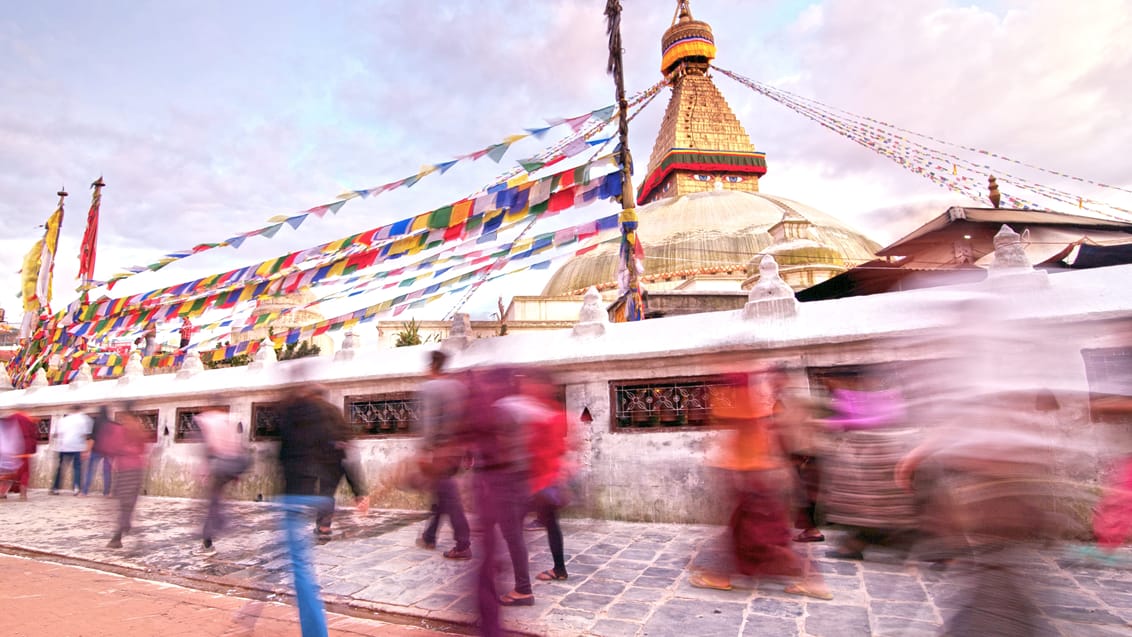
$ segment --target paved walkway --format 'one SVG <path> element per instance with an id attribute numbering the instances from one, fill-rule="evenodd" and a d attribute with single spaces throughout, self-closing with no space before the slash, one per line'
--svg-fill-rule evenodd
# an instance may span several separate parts
<path id="1" fill-rule="evenodd" d="M 846 637 L 873 635 L 918 637 L 936 635 L 964 585 L 955 568 L 943 574 L 909 564 L 893 552 L 873 551 L 863 563 L 815 559 L 836 599 L 830 602 L 785 595 L 781 581 L 737 582 L 736 591 L 701 590 L 688 585 L 688 565 L 707 561 L 720 531 L 717 527 L 572 519 L 564 521 L 570 580 L 535 584 L 537 603 L 534 607 L 504 609 L 505 622 L 514 630 L 534 635 L 681 636 L 811 635 L 817 637 Z M 43 555 L 45 559 L 65 559 L 120 573 L 242 595 L 290 593 L 289 563 L 270 503 L 230 502 L 232 525 L 214 557 L 194 557 L 203 503 L 197 500 L 147 497 L 139 501 L 136 530 L 119 550 L 106 549 L 114 501 L 98 497 L 51 496 L 35 490 L 28 501 L 0 500 L 0 550 Z M 373 511 L 363 517 L 346 508 L 338 517 L 333 540 L 314 549 L 325 599 L 333 606 L 377 612 L 418 621 L 470 625 L 474 620 L 473 563 L 445 560 L 440 554 L 413 546 L 424 516 L 421 512 Z M 1103 637 L 1132 634 L 1132 569 L 1103 567 L 1062 557 L 1061 550 L 1024 552 L 1042 602 L 1038 623 L 1050 637 Z M 533 574 L 551 565 L 543 533 L 527 532 Z M 813 543 L 798 548 L 821 557 L 826 547 Z M 503 567 L 499 590 L 510 590 L 509 567 Z"/>

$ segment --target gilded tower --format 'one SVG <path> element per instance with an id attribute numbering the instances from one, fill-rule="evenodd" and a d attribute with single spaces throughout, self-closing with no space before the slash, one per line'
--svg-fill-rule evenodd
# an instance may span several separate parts
<path id="1" fill-rule="evenodd" d="M 672 23 L 663 35 L 661 71 L 670 81 L 672 92 L 649 162 L 647 174 L 638 193 L 638 204 L 647 203 L 658 199 L 714 190 L 758 191 L 758 180 L 766 171 L 765 154 L 755 151 L 747 133 L 710 77 L 710 62 L 715 58 L 716 48 L 710 24 L 693 18 L 688 0 L 681 0 Z"/>
<path id="2" fill-rule="evenodd" d="M 872 258 L 880 246 L 828 214 L 793 200 L 760 192 L 760 178 L 767 173 L 764 154 L 755 150 L 747 133 L 716 86 L 709 71 L 717 50 L 711 26 L 693 17 L 688 0 L 679 0 L 672 23 L 661 38 L 661 72 L 669 78 L 672 91 L 638 196 L 639 237 L 645 250 L 643 282 L 650 295 L 650 307 L 656 307 L 665 293 L 686 303 L 682 311 L 722 309 L 704 294 L 701 306 L 692 295 L 702 291 L 734 295 L 739 308 L 746 300 L 745 291 L 758 280 L 758 265 L 764 255 L 773 254 L 780 267 L 780 275 L 795 289 L 804 289 Z M 579 297 L 592 284 L 611 299 L 615 298 L 620 260 L 617 246 L 604 245 L 587 254 L 574 257 L 553 274 L 543 291 L 544 297 Z"/>

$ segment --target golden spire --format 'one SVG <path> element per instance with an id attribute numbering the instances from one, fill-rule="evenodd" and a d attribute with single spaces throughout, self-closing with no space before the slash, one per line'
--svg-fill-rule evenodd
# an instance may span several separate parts
<path id="1" fill-rule="evenodd" d="M 692 63 L 696 70 L 705 71 L 707 63 L 715 57 L 716 51 L 713 34 L 710 26 L 705 22 L 695 20 L 692 16 L 688 0 L 679 0 L 672 24 L 662 37 L 662 58 L 661 71 L 666 75 L 672 72 L 682 62 Z"/>
<path id="2" fill-rule="evenodd" d="M 716 49 L 710 24 L 693 19 L 688 0 L 678 0 L 673 22 L 662 37 L 662 71 L 671 78 L 672 93 L 650 159 L 646 176 L 639 192 L 638 203 L 644 203 L 660 198 L 718 189 L 758 192 L 758 178 L 766 171 L 764 154 L 756 152 L 747 133 L 708 74 L 710 62 L 715 57 Z"/>

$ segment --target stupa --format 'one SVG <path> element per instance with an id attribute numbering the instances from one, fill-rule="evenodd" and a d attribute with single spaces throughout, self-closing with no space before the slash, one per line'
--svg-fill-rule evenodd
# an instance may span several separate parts
<path id="1" fill-rule="evenodd" d="M 782 277 L 794 290 L 804 289 L 874 258 L 879 245 L 830 215 L 799 202 L 760 192 L 760 180 L 767 172 L 766 154 L 755 150 L 750 138 L 713 81 L 710 68 L 717 51 L 710 25 L 693 17 L 688 0 L 679 0 L 673 22 L 661 39 L 661 72 L 670 79 L 671 94 L 638 195 L 639 235 L 645 249 L 644 274 L 640 277 L 648 295 L 650 311 L 673 314 L 741 308 L 746 301 L 746 291 L 758 281 L 758 265 L 764 255 L 774 255 Z M 607 245 L 566 262 L 549 280 L 540 297 L 517 297 L 511 312 L 516 318 L 541 314 L 571 297 L 580 301 L 587 288 L 594 285 L 608 302 L 617 296 L 618 246 Z"/>
<path id="2" fill-rule="evenodd" d="M 269 337 L 269 332 L 282 333 L 293 328 L 306 326 L 323 320 L 325 316 L 313 309 L 315 296 L 308 288 L 294 293 L 267 297 L 258 301 L 249 322 L 254 322 L 255 317 L 263 314 L 282 313 L 279 317 L 269 323 L 245 332 L 233 328 L 231 343 L 237 343 L 248 341 L 262 341 Z M 327 355 L 333 352 L 333 341 L 329 336 L 322 334 L 311 339 L 312 343 L 320 348 L 322 354 Z"/>

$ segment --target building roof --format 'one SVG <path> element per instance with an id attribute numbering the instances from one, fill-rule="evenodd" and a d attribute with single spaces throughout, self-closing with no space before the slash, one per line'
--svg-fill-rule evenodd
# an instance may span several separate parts
<path id="1" fill-rule="evenodd" d="M 1037 225 L 1105 229 L 1132 233 L 1132 223 L 1115 220 L 1102 219 L 1044 210 L 989 208 L 950 207 L 942 214 L 930 220 L 905 236 L 877 252 L 877 256 L 909 256 L 920 239 L 938 231 L 958 221 L 966 221 L 985 224 L 1028 226 Z"/>

